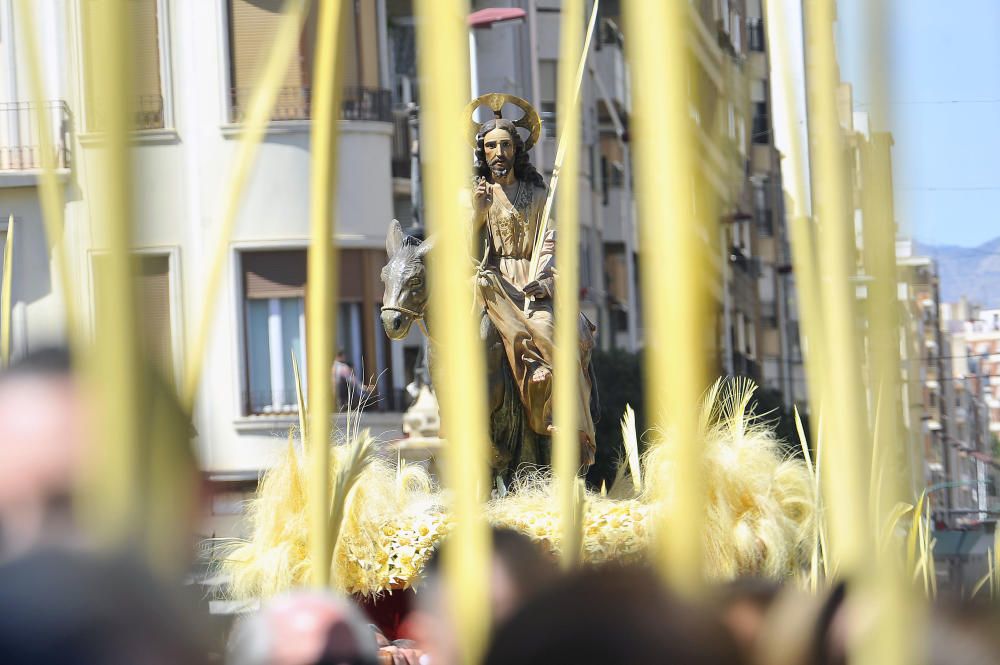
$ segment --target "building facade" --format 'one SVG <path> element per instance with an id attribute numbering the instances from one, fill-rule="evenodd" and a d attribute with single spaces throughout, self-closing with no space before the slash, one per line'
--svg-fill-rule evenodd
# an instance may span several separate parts
<path id="1" fill-rule="evenodd" d="M 965 303 L 952 304 L 940 302 L 938 269 L 931 258 L 913 255 L 911 243 L 899 243 L 899 262 L 902 276 L 913 290 L 914 311 L 911 320 L 917 343 L 904 363 L 918 376 L 919 389 L 912 397 L 917 397 L 921 416 L 924 468 L 928 500 L 938 526 L 954 528 L 994 519 L 999 506 L 997 481 L 1000 476 L 1000 464 L 995 456 L 994 425 L 991 410 L 990 357 L 995 356 L 993 344 L 982 339 L 989 336 L 989 312 L 982 319 L 976 308 Z"/>
<path id="2" fill-rule="evenodd" d="M 957 303 L 942 303 L 942 324 L 951 343 L 947 350 L 946 370 L 954 387 L 954 421 L 953 444 L 966 460 L 962 473 L 955 480 L 959 485 L 957 489 L 968 508 L 967 519 L 983 521 L 996 518 L 996 511 L 1000 511 L 1000 490 L 1000 402 L 997 398 L 1000 368 L 1000 310 L 983 309 L 963 299 Z"/>
<path id="3" fill-rule="evenodd" d="M 250 96 L 277 31 L 283 0 L 129 0 L 136 72 L 131 105 L 135 252 L 139 260 L 144 343 L 164 374 L 181 384 L 201 310 Z M 225 238 L 226 266 L 195 411 L 196 443 L 203 468 L 218 479 L 251 483 L 271 461 L 297 417 L 292 357 L 304 368 L 304 304 L 308 226 L 312 67 L 316 14 L 308 18 L 257 155 L 231 238 Z M 712 366 L 721 373 L 746 374 L 799 399 L 789 362 L 795 362 L 794 293 L 787 285 L 787 249 L 777 153 L 771 139 L 766 53 L 759 0 L 704 0 L 692 4 L 693 82 L 700 92 L 693 108 L 708 206 L 720 222 L 718 237 L 706 239 L 712 253 L 711 291 L 717 318 Z M 71 299 L 93 336 L 102 304 L 95 287 L 107 246 L 96 185 L 102 176 L 102 101 L 92 89 L 89 0 L 37 0 L 31 4 L 43 48 L 43 110 L 50 122 L 66 222 L 60 238 L 46 237 L 39 201 L 40 136 L 29 88 L 23 26 L 13 0 L 0 0 L 0 235 L 10 214 L 15 219 L 12 301 L 14 355 L 64 340 L 64 303 Z M 375 434 L 397 435 L 423 337 L 416 327 L 402 344 L 389 344 L 378 321 L 385 234 L 393 217 L 414 230 L 422 225 L 415 23 L 411 0 L 367 0 L 349 4 L 335 220 L 341 267 L 337 336 L 329 344 L 343 351 L 361 379 L 375 387 L 375 403 L 361 416 Z M 642 349 L 643 337 L 629 131 L 631 95 L 618 2 L 602 2 L 599 28 L 588 56 L 582 92 L 581 217 L 581 308 L 599 327 L 602 348 Z M 525 97 L 540 110 L 546 127 L 532 160 L 551 177 L 558 125 L 555 109 L 560 10 L 559 0 L 476 0 L 472 10 L 503 6 L 524 11 L 520 24 L 469 26 L 474 74 L 470 94 L 499 90 Z M 70 293 L 59 291 L 51 249 L 57 242 L 67 250 Z"/>
<path id="4" fill-rule="evenodd" d="M 139 258 L 145 339 L 164 373 L 180 383 L 204 300 L 203 288 L 213 256 L 249 96 L 275 36 L 283 3 L 279 0 L 221 0 L 206 2 L 130 0 L 136 75 L 131 109 L 135 251 Z M 239 211 L 234 234 L 226 240 L 226 275 L 216 309 L 195 416 L 198 450 L 204 468 L 214 474 L 255 479 L 296 419 L 291 356 L 303 364 L 305 269 L 309 230 L 310 96 L 315 13 L 307 19 L 298 50 L 288 68 Z M 52 121 L 66 218 L 62 238 L 46 238 L 38 200 L 39 142 L 26 73 L 27 54 L 18 33 L 24 23 L 10 0 L 1 0 L 3 48 L 0 57 L 0 217 L 14 216 L 16 226 L 13 273 L 13 348 L 16 355 L 63 338 L 63 298 L 73 299 L 92 335 L 101 305 L 93 289 L 106 246 L 95 182 L 101 177 L 102 103 L 90 90 L 89 2 L 40 0 L 31 4 L 42 36 L 46 112 Z M 376 432 L 399 430 L 399 411 L 406 378 L 403 348 L 388 344 L 378 319 L 385 234 L 393 215 L 392 146 L 392 97 L 382 73 L 378 3 L 352 3 L 350 41 L 345 48 L 345 85 L 341 109 L 336 225 L 341 267 L 337 338 L 328 342 L 345 353 L 361 379 L 376 386 L 376 402 L 364 417 Z M 71 294 L 58 292 L 48 249 L 56 241 L 68 250 Z"/>

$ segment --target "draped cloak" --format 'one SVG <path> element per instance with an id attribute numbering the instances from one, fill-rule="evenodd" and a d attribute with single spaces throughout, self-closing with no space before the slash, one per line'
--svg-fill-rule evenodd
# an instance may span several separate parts
<path id="1" fill-rule="evenodd" d="M 500 335 L 531 430 L 545 436 L 552 422 L 553 311 L 555 268 L 555 231 L 546 231 L 536 274 L 531 274 L 531 257 L 538 227 L 541 223 L 547 192 L 545 187 L 519 181 L 518 186 L 530 192 L 530 196 L 513 196 L 521 207 L 514 206 L 501 186 L 495 186 L 492 203 L 485 211 L 473 210 L 474 230 L 483 230 L 485 250 L 477 280 L 477 299 Z M 579 363 L 576 369 L 578 375 L 580 432 L 586 437 L 586 442 L 581 441 L 581 465 L 588 466 L 593 463 L 595 447 L 594 421 L 590 410 L 591 378 L 589 366 L 596 328 L 582 313 L 579 318 Z M 530 302 L 525 311 L 523 288 L 533 280 L 538 280 L 548 292 L 546 296 Z M 539 366 L 549 369 L 549 378 L 539 382 L 529 380 Z"/>

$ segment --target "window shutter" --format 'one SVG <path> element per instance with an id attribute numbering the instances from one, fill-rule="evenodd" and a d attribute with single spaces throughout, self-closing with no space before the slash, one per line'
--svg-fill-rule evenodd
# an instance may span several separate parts
<path id="1" fill-rule="evenodd" d="M 303 250 L 243 251 L 241 258 L 244 281 L 244 291 L 246 299 L 259 299 L 305 297 L 307 270 L 307 252 Z M 377 290 L 381 283 L 379 274 L 386 261 L 384 250 L 341 249 L 338 252 L 339 302 L 361 302 L 364 297 L 364 280 L 368 279 Z M 371 275 L 364 272 L 364 256 L 366 252 L 372 254 Z"/>
<path id="2" fill-rule="evenodd" d="M 230 52 L 231 84 L 233 89 L 234 115 L 239 116 L 246 108 L 271 49 L 280 24 L 284 0 L 230 0 Z M 274 115 L 277 118 L 307 117 L 308 81 L 302 50 L 298 56 L 291 61 L 279 94 Z M 310 32 L 311 21 L 307 21 L 306 41 Z"/>
<path id="3" fill-rule="evenodd" d="M 128 110 L 133 115 L 130 119 L 135 129 L 160 128 L 164 127 L 162 83 L 160 75 L 160 53 L 158 19 L 158 0 L 129 0 L 127 4 L 132 37 L 134 77 L 131 103 Z M 106 34 L 101 25 L 95 21 L 95 0 L 85 0 L 81 5 L 85 73 L 85 100 L 88 111 L 87 125 L 89 130 L 96 131 L 103 129 L 106 113 L 102 107 L 105 101 L 97 98 L 92 87 L 94 79 L 94 47 L 104 40 L 117 38 Z"/>
<path id="4" fill-rule="evenodd" d="M 174 370 L 171 327 L 169 260 L 168 255 L 136 255 L 134 265 L 136 270 L 135 293 L 142 353 L 167 379 L 174 380 Z M 95 335 L 102 335 L 101 326 L 107 315 L 106 285 L 107 255 L 93 256 Z"/>
<path id="5" fill-rule="evenodd" d="M 134 92 L 139 100 L 139 111 L 145 111 L 155 104 L 157 109 L 162 103 L 157 5 L 157 0 L 130 0 L 129 5 L 130 15 L 133 32 L 134 46 L 135 87 Z"/>
<path id="6" fill-rule="evenodd" d="M 246 299 L 258 299 L 304 297 L 307 270 L 306 265 L 306 252 L 302 250 L 282 250 L 280 251 L 244 252 L 242 256 L 245 295 Z"/>
<path id="7" fill-rule="evenodd" d="M 145 255 L 140 257 L 140 271 L 137 287 L 137 294 L 140 305 L 142 332 L 147 356 L 164 375 L 172 378 L 174 369 L 172 345 L 170 305 L 169 256 L 163 255 L 153 256 Z"/>

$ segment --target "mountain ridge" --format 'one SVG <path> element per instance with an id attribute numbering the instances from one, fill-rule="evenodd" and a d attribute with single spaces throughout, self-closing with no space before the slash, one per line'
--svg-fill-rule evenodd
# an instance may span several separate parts
<path id="1" fill-rule="evenodd" d="M 915 254 L 930 257 L 936 261 L 940 278 L 940 297 L 943 302 L 957 302 L 963 295 L 971 302 L 986 308 L 1000 308 L 1000 235 L 975 247 L 966 247 L 954 245 L 935 245 L 915 241 Z"/>

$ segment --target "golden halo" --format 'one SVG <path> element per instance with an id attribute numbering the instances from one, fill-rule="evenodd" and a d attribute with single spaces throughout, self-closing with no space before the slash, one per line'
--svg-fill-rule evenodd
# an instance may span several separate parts
<path id="1" fill-rule="evenodd" d="M 523 111 L 523 115 L 516 121 L 512 121 L 515 126 L 526 130 L 530 133 L 524 144 L 525 151 L 530 150 L 537 141 L 540 135 L 542 120 L 533 106 L 526 100 L 511 94 L 499 93 L 488 93 L 478 97 L 470 102 L 466 108 L 466 114 L 470 121 L 469 142 L 475 147 L 480 124 L 475 121 L 474 116 L 476 110 L 481 107 L 488 107 L 494 114 L 495 118 L 502 118 L 501 110 L 504 104 L 508 103 L 518 107 Z"/>

